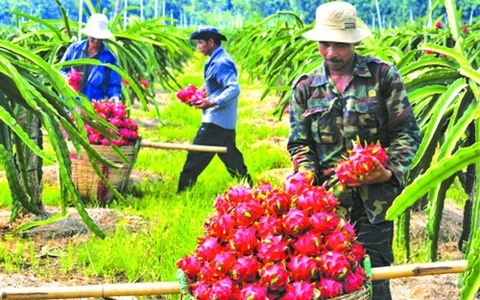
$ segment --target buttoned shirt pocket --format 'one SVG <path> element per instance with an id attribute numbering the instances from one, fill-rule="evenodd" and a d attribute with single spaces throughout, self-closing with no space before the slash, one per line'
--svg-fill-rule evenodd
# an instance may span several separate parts
<path id="1" fill-rule="evenodd" d="M 360 133 L 360 136 L 376 136 L 379 131 L 381 127 L 385 125 L 386 116 L 385 107 L 381 99 L 375 98 L 367 98 L 365 99 L 357 100 L 355 103 L 355 108 L 357 115 L 358 121 L 358 129 Z"/>
<path id="2" fill-rule="evenodd" d="M 335 115 L 333 110 L 328 99 L 323 98 L 319 99 L 312 99 L 307 102 L 307 108 L 303 115 L 306 118 L 310 118 L 311 122 L 311 133 L 313 138 L 317 143 L 328 144 L 336 143 L 338 139 L 338 132 Z"/>

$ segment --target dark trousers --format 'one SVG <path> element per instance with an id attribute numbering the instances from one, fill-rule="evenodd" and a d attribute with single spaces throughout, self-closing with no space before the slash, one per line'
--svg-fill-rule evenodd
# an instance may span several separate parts
<path id="1" fill-rule="evenodd" d="M 252 183 L 247 168 L 244 163 L 243 155 L 237 148 L 235 143 L 236 135 L 235 130 L 228 130 L 211 123 L 203 123 L 199 129 L 193 143 L 195 145 L 221 146 L 227 148 L 227 153 L 221 153 L 190 151 L 189 150 L 185 164 L 181 173 L 177 192 L 184 191 L 186 188 L 191 187 L 196 183 L 198 177 L 208 165 L 217 153 L 219 157 L 225 165 L 229 173 L 232 177 L 245 178 L 251 186 Z"/>
<path id="2" fill-rule="evenodd" d="M 393 252 L 392 248 L 393 238 L 393 222 L 384 222 L 377 224 L 371 224 L 368 218 L 362 201 L 358 195 L 357 195 L 354 200 L 353 206 L 351 210 L 351 219 L 350 221 L 354 226 L 358 241 L 362 244 L 367 253 L 370 257 L 372 267 L 380 267 L 389 266 L 393 261 Z M 377 280 L 372 282 L 373 294 L 373 299 L 378 300 L 388 300 L 392 299 L 390 289 L 390 280 Z"/>

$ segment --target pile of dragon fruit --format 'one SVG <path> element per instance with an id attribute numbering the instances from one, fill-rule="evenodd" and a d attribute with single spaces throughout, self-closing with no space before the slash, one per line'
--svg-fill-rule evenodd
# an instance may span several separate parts
<path id="1" fill-rule="evenodd" d="M 185 274 L 191 290 L 191 295 L 199 300 L 206 299 L 327 299 L 359 290 L 364 286 L 366 277 L 362 264 L 365 251 L 361 245 L 357 242 L 353 226 L 344 219 L 336 216 L 337 199 L 323 187 L 311 185 L 312 177 L 302 171 L 288 176 L 280 188 L 275 188 L 265 182 L 254 187 L 234 186 L 215 199 L 215 213 L 204 222 L 205 235 L 199 239 L 199 243 L 193 254 L 186 256 L 178 261 L 177 265 Z"/>
<path id="2" fill-rule="evenodd" d="M 193 105 L 197 104 L 198 101 L 204 99 L 206 96 L 206 92 L 205 87 L 198 88 L 194 85 L 192 84 L 188 84 L 187 87 L 177 92 L 177 98 L 184 103 L 189 105 Z"/>
<path id="3" fill-rule="evenodd" d="M 357 140 L 353 142 L 353 148 L 349 152 L 349 157 L 341 160 L 335 167 L 335 177 L 343 186 L 351 184 L 357 184 L 357 178 L 362 178 L 374 169 L 373 159 L 377 159 L 383 167 L 387 166 L 388 158 L 386 149 L 382 148 L 380 143 L 373 143 L 362 145 L 358 137 Z"/>
<path id="4" fill-rule="evenodd" d="M 137 123 L 128 118 L 125 104 L 118 102 L 115 103 L 108 100 L 102 100 L 100 101 L 92 101 L 92 104 L 97 115 L 101 118 L 107 121 L 117 129 L 113 130 L 107 127 L 107 131 L 117 136 L 117 138 L 111 138 L 110 141 L 106 138 L 104 134 L 96 130 L 88 124 L 84 125 L 90 145 L 102 145 L 107 146 L 111 143 L 117 146 L 133 146 L 139 138 Z M 64 131 L 64 135 L 67 139 L 69 138 Z M 70 113 L 70 117 L 74 119 L 72 114 Z"/>

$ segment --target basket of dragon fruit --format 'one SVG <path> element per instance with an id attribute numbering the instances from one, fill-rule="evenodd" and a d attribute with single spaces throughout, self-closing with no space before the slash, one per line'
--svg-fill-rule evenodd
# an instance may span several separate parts
<path id="1" fill-rule="evenodd" d="M 323 186 L 313 186 L 311 175 L 300 172 L 288 176 L 280 187 L 274 187 L 267 182 L 251 187 L 241 185 L 233 186 L 215 199 L 215 213 L 204 222 L 205 235 L 198 239 L 199 243 L 193 253 L 188 254 L 177 262 L 180 285 L 184 299 L 334 299 L 338 300 L 357 299 L 370 299 L 368 268 L 364 267 L 365 257 L 365 250 L 357 240 L 352 224 L 336 215 L 337 198 Z"/>
<path id="2" fill-rule="evenodd" d="M 112 168 L 99 164 L 102 174 L 117 191 L 122 192 L 128 184 L 129 179 L 139 148 L 139 144 L 141 139 L 138 133 L 138 125 L 128 117 L 125 104 L 121 103 L 116 103 L 106 100 L 101 101 L 92 101 L 93 107 L 98 116 L 110 123 L 116 130 L 108 129 L 108 131 L 118 137 L 108 139 L 103 133 L 96 130 L 87 124 L 84 125 L 87 135 L 88 141 L 95 150 L 106 159 L 117 164 L 119 167 Z M 105 185 L 92 166 L 89 158 L 83 149 L 78 153 L 71 142 L 67 142 L 70 151 L 72 179 L 82 199 L 88 203 L 97 203 L 101 206 L 104 206 L 112 201 L 114 197 L 113 192 Z M 116 145 L 128 160 L 126 163 L 113 149 L 111 144 Z M 70 113 L 71 119 L 75 122 L 74 115 Z M 64 133 L 68 141 L 70 138 Z"/>

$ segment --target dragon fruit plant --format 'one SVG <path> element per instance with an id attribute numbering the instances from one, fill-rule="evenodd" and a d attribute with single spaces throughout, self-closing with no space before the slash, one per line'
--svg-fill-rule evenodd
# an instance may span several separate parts
<path id="1" fill-rule="evenodd" d="M 325 187 L 312 185 L 312 175 L 300 172 L 288 176 L 285 182 L 278 188 L 274 188 L 266 181 L 252 188 L 243 186 L 234 186 L 216 198 L 214 215 L 208 217 L 204 225 L 205 235 L 199 238 L 199 243 L 194 252 L 179 260 L 176 265 L 185 273 L 192 297 L 196 299 L 251 299 L 255 300 L 276 299 L 326 299 L 360 290 L 365 284 L 366 274 L 361 265 L 366 251 L 356 240 L 353 226 L 344 219 L 336 216 L 337 199 Z"/>
<path id="2" fill-rule="evenodd" d="M 341 185 L 356 184 L 357 182 L 357 178 L 362 178 L 373 170 L 373 160 L 374 158 L 378 160 L 382 166 L 386 166 L 389 158 L 388 158 L 386 149 L 382 148 L 381 144 L 378 141 L 376 144 L 372 143 L 368 146 L 365 142 L 365 147 L 363 147 L 358 137 L 356 141 L 354 141 L 352 150 L 349 150 L 349 157 L 345 159 L 340 160 L 334 169 L 335 177 Z"/>
<path id="3" fill-rule="evenodd" d="M 187 87 L 177 92 L 177 98 L 184 103 L 190 105 L 194 105 L 200 100 L 204 99 L 206 96 L 206 91 L 205 87 L 198 88 L 194 85 L 190 83 Z"/>
<path id="4" fill-rule="evenodd" d="M 87 132 L 87 136 L 90 144 L 95 145 L 102 145 L 107 146 L 111 143 L 117 146 L 133 146 L 139 138 L 138 130 L 138 126 L 135 122 L 128 118 L 125 104 L 118 102 L 115 103 L 108 100 L 103 100 L 99 101 L 92 101 L 93 106 L 95 111 L 98 116 L 107 121 L 114 126 L 117 130 L 107 129 L 109 132 L 117 136 L 117 138 L 112 138 L 108 140 L 103 133 L 97 131 L 86 123 L 84 127 Z M 69 139 L 68 135 L 63 131 L 65 138 Z M 73 120 L 73 116 L 70 112 L 70 116 Z"/>

